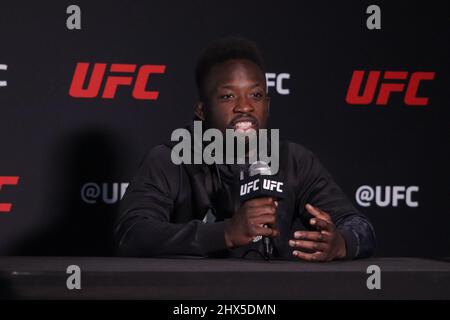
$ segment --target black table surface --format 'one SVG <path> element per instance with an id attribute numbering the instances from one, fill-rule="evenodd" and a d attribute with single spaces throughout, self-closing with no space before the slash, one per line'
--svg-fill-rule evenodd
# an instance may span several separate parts
<path id="1" fill-rule="evenodd" d="M 448 259 L 396 258 L 374 258 L 349 261 L 336 261 L 325 263 L 274 260 L 268 261 L 228 259 L 173 258 L 167 259 L 141 258 L 93 257 L 0 257 L 0 297 L 8 299 L 193 299 L 249 299 L 253 300 L 266 299 L 441 299 L 450 299 L 450 263 Z M 81 273 L 81 289 L 68 290 L 66 283 L 70 275 L 66 272 L 69 265 L 79 266 Z M 371 275 L 367 268 L 373 264 L 380 268 L 380 289 L 369 289 L 366 282 Z"/>

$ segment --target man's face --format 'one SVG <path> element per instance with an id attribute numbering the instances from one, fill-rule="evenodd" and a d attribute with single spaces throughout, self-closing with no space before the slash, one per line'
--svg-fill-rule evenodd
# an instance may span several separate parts
<path id="1" fill-rule="evenodd" d="M 254 63 L 248 60 L 242 59 L 233 59 L 214 66 L 207 77 L 205 83 L 204 92 L 206 97 L 204 101 L 199 103 L 201 108 L 197 108 L 197 115 L 204 120 L 207 128 L 216 128 L 225 133 L 225 129 L 232 129 L 243 132 L 252 129 L 256 130 L 266 128 L 268 116 L 269 98 L 266 93 L 266 83 L 265 76 L 261 69 Z"/>

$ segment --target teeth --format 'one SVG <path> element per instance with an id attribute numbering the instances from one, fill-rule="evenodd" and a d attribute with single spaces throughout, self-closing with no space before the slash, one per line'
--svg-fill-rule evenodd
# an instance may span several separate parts
<path id="1" fill-rule="evenodd" d="M 244 121 L 236 123 L 235 128 L 238 129 L 245 130 L 251 127 L 252 123 L 249 121 Z"/>

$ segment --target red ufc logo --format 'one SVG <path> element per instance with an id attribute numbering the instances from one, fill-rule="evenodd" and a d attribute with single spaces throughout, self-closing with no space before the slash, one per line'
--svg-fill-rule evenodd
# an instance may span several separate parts
<path id="1" fill-rule="evenodd" d="M 435 76 L 435 72 L 412 72 L 407 82 L 408 72 L 398 71 L 384 71 L 383 80 L 401 80 L 396 82 L 386 82 L 382 81 L 379 87 L 379 92 L 375 104 L 378 105 L 387 105 L 391 92 L 401 92 L 405 91 L 404 100 L 405 105 L 424 106 L 428 104 L 428 97 L 417 97 L 417 92 L 421 81 L 426 80 L 433 80 Z M 381 71 L 369 71 L 365 87 L 361 95 L 358 93 L 360 93 L 365 71 L 355 70 L 352 77 L 348 90 L 346 98 L 346 102 L 349 104 L 357 104 L 362 105 L 372 103 L 379 81 Z M 405 83 L 406 85 L 406 92 L 405 89 Z"/>
<path id="2" fill-rule="evenodd" d="M 89 80 L 86 88 L 83 88 L 89 67 L 89 63 L 83 63 L 79 62 L 76 67 L 69 92 L 70 96 L 77 98 L 94 98 L 98 96 L 104 77 L 107 65 L 103 63 L 95 63 Z M 134 79 L 133 75 L 126 76 L 115 74 L 126 73 L 134 74 L 136 71 L 136 64 L 111 64 L 109 70 L 110 74 L 106 77 L 106 81 L 103 92 L 101 97 L 105 99 L 114 99 L 118 86 L 130 86 Z M 143 100 L 156 100 L 159 95 L 159 91 L 147 91 L 146 87 L 151 74 L 163 74 L 165 71 L 165 65 L 143 65 L 138 70 L 134 85 L 132 94 L 133 98 Z"/>
<path id="3" fill-rule="evenodd" d="M 0 190 L 2 189 L 3 185 L 17 185 L 18 183 L 19 177 L 17 176 L 0 176 Z M 12 207 L 12 204 L 10 203 L 0 203 L 0 213 L 3 212 L 10 212 Z"/>

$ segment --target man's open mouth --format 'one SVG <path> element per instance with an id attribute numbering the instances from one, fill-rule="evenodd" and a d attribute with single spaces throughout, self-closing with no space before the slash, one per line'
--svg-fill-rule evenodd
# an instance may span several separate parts
<path id="1" fill-rule="evenodd" d="M 244 118 L 246 119 L 237 119 L 237 121 L 234 121 L 231 126 L 235 131 L 244 133 L 252 129 L 256 129 L 256 122 L 254 119 L 248 118 Z"/>
<path id="2" fill-rule="evenodd" d="M 245 132 L 251 129 L 254 129 L 254 126 L 252 122 L 248 121 L 243 121 L 241 122 L 237 122 L 234 127 L 235 131 L 241 132 Z"/>

